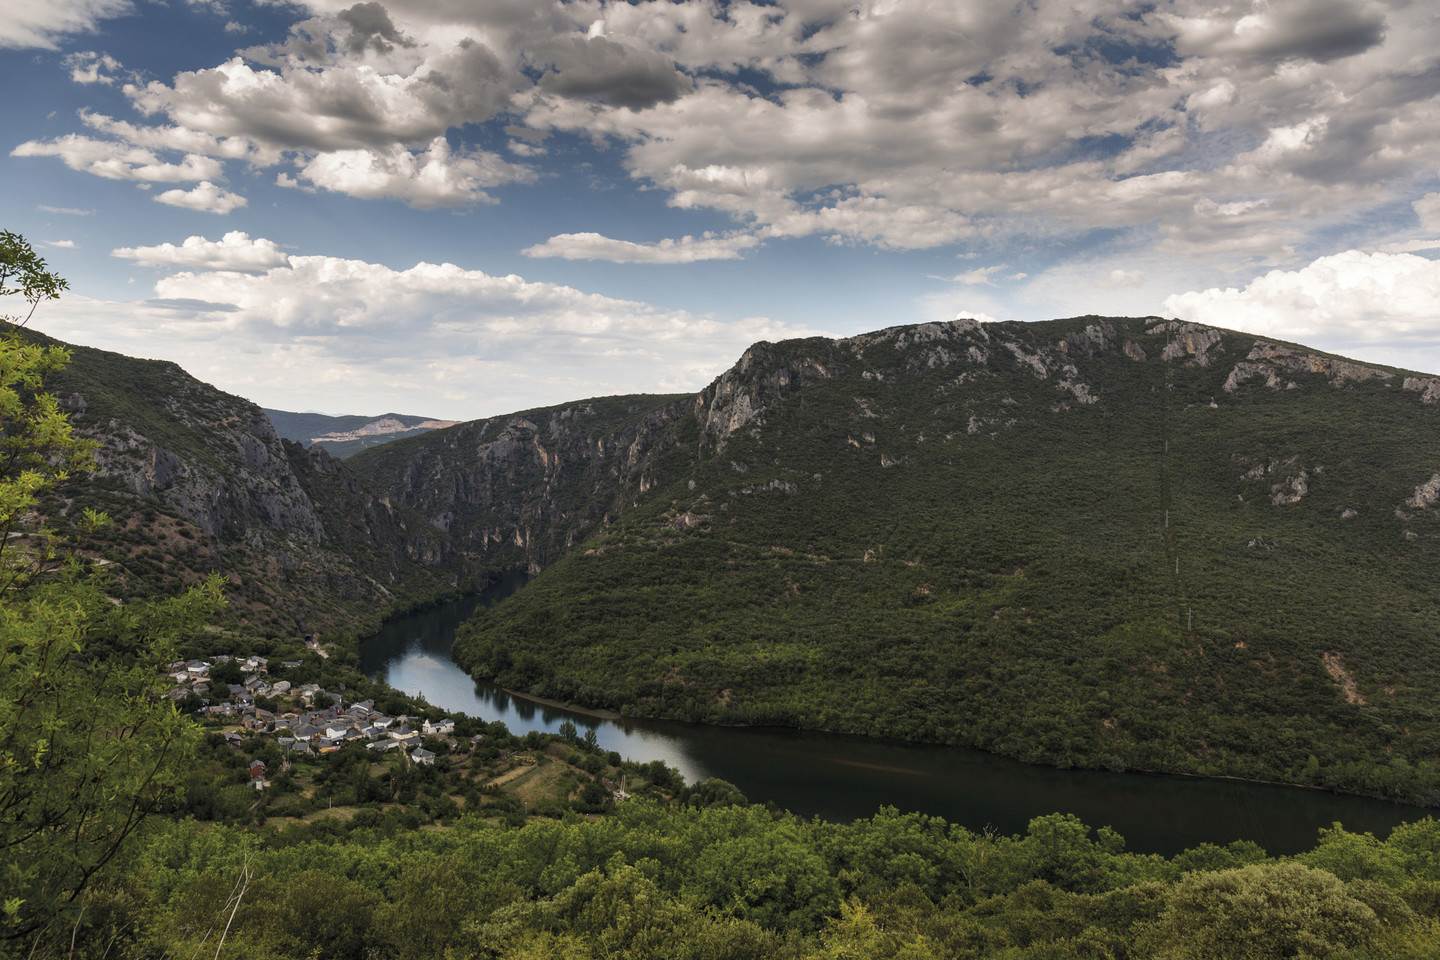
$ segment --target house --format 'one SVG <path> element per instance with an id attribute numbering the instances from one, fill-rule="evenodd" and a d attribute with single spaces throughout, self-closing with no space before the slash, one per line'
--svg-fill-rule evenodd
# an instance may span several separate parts
<path id="1" fill-rule="evenodd" d="M 426 735 L 442 736 L 453 733 L 455 724 L 453 720 L 447 718 L 433 723 L 427 719 L 422 725 L 422 732 Z"/>
<path id="2" fill-rule="evenodd" d="M 282 680 L 276 682 L 271 688 L 272 694 L 276 696 L 283 696 L 289 694 L 292 686 L 289 681 Z"/>
<path id="3" fill-rule="evenodd" d="M 429 765 L 433 764 L 437 754 L 422 747 L 416 747 L 410 754 L 411 759 L 418 764 Z"/>
<path id="4" fill-rule="evenodd" d="M 253 759 L 249 765 L 249 778 L 252 784 L 258 789 L 263 789 L 266 771 L 266 765 L 264 761 L 259 759 Z"/>

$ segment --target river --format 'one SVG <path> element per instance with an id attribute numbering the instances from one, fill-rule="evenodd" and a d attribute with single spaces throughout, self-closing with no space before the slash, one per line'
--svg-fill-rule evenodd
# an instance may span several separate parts
<path id="1" fill-rule="evenodd" d="M 1394 825 L 1426 815 L 1418 808 L 1306 789 L 1178 777 L 1071 770 L 1028 765 L 977 751 L 772 728 L 729 728 L 660 721 L 609 721 L 533 703 L 465 675 L 449 658 L 455 630 L 480 606 L 515 591 L 525 580 L 516 574 L 482 594 L 394 619 L 361 644 L 361 667 L 366 673 L 444 709 L 506 724 L 513 733 L 554 732 L 568 719 L 582 732 L 594 730 L 601 747 L 642 763 L 658 759 L 679 770 L 691 784 L 713 776 L 732 782 L 753 801 L 771 801 L 798 814 L 842 821 L 873 815 L 882 804 L 939 816 L 977 831 L 990 827 L 1002 834 L 1022 833 L 1031 818 L 1056 811 L 1075 814 L 1091 826 L 1111 825 L 1126 838 L 1128 850 L 1170 855 L 1203 842 L 1255 841 L 1272 854 L 1295 853 L 1313 846 L 1319 829 L 1338 821 L 1351 831 L 1368 831 L 1384 838 Z"/>

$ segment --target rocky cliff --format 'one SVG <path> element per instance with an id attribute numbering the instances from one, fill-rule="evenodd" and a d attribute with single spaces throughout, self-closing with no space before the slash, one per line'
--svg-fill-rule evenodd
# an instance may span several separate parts
<path id="1" fill-rule="evenodd" d="M 602 398 L 466 423 L 446 430 L 398 441 L 358 455 L 347 462 L 367 483 L 427 518 L 477 565 L 523 567 L 535 573 L 602 528 L 658 485 L 669 485 L 687 468 L 693 429 L 686 398 L 643 396 Z"/>
<path id="2" fill-rule="evenodd" d="M 230 578 L 231 616 L 254 626 L 291 633 L 343 629 L 376 623 L 392 603 L 458 576 L 441 568 L 450 559 L 446 538 L 422 519 L 368 491 L 327 453 L 282 440 L 259 407 L 194 379 L 172 363 L 138 360 L 84 347 L 71 347 L 73 362 L 48 385 L 59 396 L 79 435 L 96 441 L 97 474 L 62 490 L 66 498 L 104 505 L 118 522 L 99 543 L 99 550 L 116 565 L 115 589 L 124 594 L 171 588 L 215 571 Z"/>

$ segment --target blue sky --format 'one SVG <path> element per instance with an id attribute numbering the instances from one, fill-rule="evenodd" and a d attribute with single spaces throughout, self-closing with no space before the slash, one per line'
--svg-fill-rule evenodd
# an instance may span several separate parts
<path id="1" fill-rule="evenodd" d="M 1440 11 L 1410 0 L 966 2 L 962 0 L 547 2 L 540 0 L 308 0 L 49 0 L 10 7 L 0 25 L 0 82 L 5 90 L 0 227 L 24 234 L 72 289 L 36 314 L 35 327 L 76 342 L 178 362 L 198 377 L 271 407 L 339 413 L 406 412 L 459 420 L 607 393 L 695 391 L 732 363 L 749 343 L 967 316 L 1028 320 L 1083 314 L 1159 314 L 1249 330 L 1406 368 L 1440 372 Z"/>

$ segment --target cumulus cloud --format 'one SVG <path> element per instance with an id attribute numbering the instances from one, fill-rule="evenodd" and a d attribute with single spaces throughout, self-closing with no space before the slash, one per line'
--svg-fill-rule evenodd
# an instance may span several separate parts
<path id="1" fill-rule="evenodd" d="M 1169 296 L 1163 304 L 1166 314 L 1184 319 L 1310 343 L 1339 351 L 1367 344 L 1440 343 L 1440 262 L 1407 253 L 1369 253 L 1353 250 L 1320 258 L 1298 270 L 1275 270 L 1255 278 L 1243 288 L 1213 288 Z"/>
<path id="2" fill-rule="evenodd" d="M 262 242 L 233 235 L 216 243 L 196 238 L 181 245 L 132 250 L 136 257 L 183 266 L 189 257 L 198 267 L 161 278 L 152 300 L 121 305 L 67 297 L 47 317 L 56 335 L 140 356 L 161 336 L 168 356 L 194 374 L 240 394 L 295 409 L 334 408 L 339 403 L 418 409 L 457 418 L 494 414 L 600 394 L 696 390 L 729 366 L 752 342 L 815 334 L 821 331 L 755 318 L 726 321 L 511 276 L 496 276 L 447 264 L 419 263 L 403 271 L 365 261 L 298 255 L 261 273 L 211 269 L 210 263 L 232 263 L 260 248 Z"/>
<path id="3" fill-rule="evenodd" d="M 673 60 L 635 40 L 612 40 L 602 35 L 559 39 L 544 46 L 555 64 L 538 82 L 543 91 L 567 97 L 597 100 L 634 111 L 676 100 L 693 88 L 693 82 L 676 68 Z"/>
<path id="4" fill-rule="evenodd" d="M 153 198 L 159 203 L 203 212 L 225 215 L 238 208 L 246 206 L 248 202 L 246 197 L 224 190 L 208 180 L 204 180 L 189 190 L 174 189 L 162 192 Z"/>
<path id="5" fill-rule="evenodd" d="M 151 182 L 188 182 L 220 177 L 224 171 L 220 162 L 212 158 L 194 154 L 186 154 L 179 164 L 161 161 L 152 150 L 117 141 L 101 140 L 70 134 L 51 141 L 27 141 L 14 148 L 10 155 L 20 157 L 59 157 L 70 169 L 86 172 L 109 179 Z"/>
<path id="6" fill-rule="evenodd" d="M 572 260 L 599 260 L 620 263 L 640 263 L 661 264 L 690 263 L 705 260 L 726 260 L 739 259 L 743 253 L 759 244 L 758 238 L 744 234 L 735 234 L 723 237 L 707 235 L 699 239 L 689 236 L 646 244 L 609 238 L 598 233 L 587 232 L 557 235 L 521 251 L 525 256 L 535 258 L 560 258 Z"/>
<path id="7" fill-rule="evenodd" d="M 101 20 L 126 14 L 133 9 L 130 0 L 45 0 L 41 2 L 9 4 L 0 20 L 0 48 L 30 48 L 55 49 L 60 38 L 69 34 L 93 32 Z"/>
<path id="8" fill-rule="evenodd" d="M 1298 59 L 1322 63 L 1363 53 L 1382 42 L 1386 32 L 1386 14 L 1381 4 L 1352 0 L 1312 0 L 1286 4 L 1214 5 L 1199 16 L 1189 17 L 1160 13 L 1161 18 L 1173 17 L 1177 27 L 1176 50 L 1183 55 L 1237 57 L 1248 63 L 1264 64 L 1268 70 L 1287 60 Z"/>
<path id="9" fill-rule="evenodd" d="M 361 57 L 347 55 L 316 65 L 294 55 L 284 57 L 278 70 L 257 69 L 238 56 L 216 67 L 178 74 L 169 84 L 153 81 L 143 87 L 125 87 L 135 106 L 147 115 L 164 114 L 179 126 L 217 136 L 242 136 L 277 150 L 332 151 L 428 142 L 453 126 L 487 121 L 505 105 L 517 82 L 517 71 L 504 65 L 485 44 L 466 38 L 401 70 L 382 69 Z"/>
<path id="10" fill-rule="evenodd" d="M 344 150 L 321 153 L 302 167 L 300 177 L 317 187 L 366 199 L 397 199 L 419 210 L 492 201 L 484 188 L 511 182 L 531 180 L 534 175 L 528 168 L 509 163 L 495 154 L 482 151 L 454 152 L 444 137 L 436 137 L 423 152 L 415 152 L 396 144 L 384 150 Z M 297 181 L 281 180 L 281 185 L 297 185 Z"/>
<path id="11" fill-rule="evenodd" d="M 771 4 L 657 0 L 555 4 L 500 0 L 479 4 L 306 0 L 307 16 L 282 43 L 249 48 L 219 64 L 124 88 L 134 107 L 158 125 L 109 126 L 119 145 L 259 165 L 294 164 L 280 181 L 427 208 L 483 202 L 495 183 L 538 181 L 538 172 L 459 145 L 456 130 L 481 124 L 480 143 L 495 143 L 503 126 L 512 156 L 532 163 L 561 163 L 544 139 L 555 132 L 622 149 L 624 170 L 641 187 L 660 189 L 677 209 L 709 209 L 733 218 L 738 232 L 770 240 L 820 236 L 832 242 L 907 251 L 972 242 L 1074 240 L 1098 230 L 1155 237 L 1170 254 L 1247 270 L 1291 262 L 1322 229 L 1347 229 L 1415 199 L 1419 173 L 1439 167 L 1440 42 L 1426 5 L 1395 0 L 1181 1 L 1118 5 L 1097 0 L 1037 0 L 1020 6 L 931 0 L 790 0 Z M 66 11 L 101 10 L 100 0 L 67 0 Z M 433 146 L 443 138 L 456 146 L 444 157 Z M 109 166 L 79 165 L 104 176 Z"/>
<path id="12" fill-rule="evenodd" d="M 217 241 L 211 241 L 199 235 L 191 235 L 179 246 L 167 242 L 156 246 L 118 248 L 111 251 L 111 257 L 130 260 L 142 266 L 169 269 L 206 270 L 257 273 L 287 265 L 289 258 L 273 241 L 263 238 L 251 239 L 246 232 L 230 231 Z"/>
<path id="13" fill-rule="evenodd" d="M 70 70 L 72 81 L 83 85 L 95 84 L 114 85 L 115 79 L 111 74 L 120 69 L 121 63 L 110 55 L 89 51 L 70 53 L 62 61 L 64 66 Z"/>

